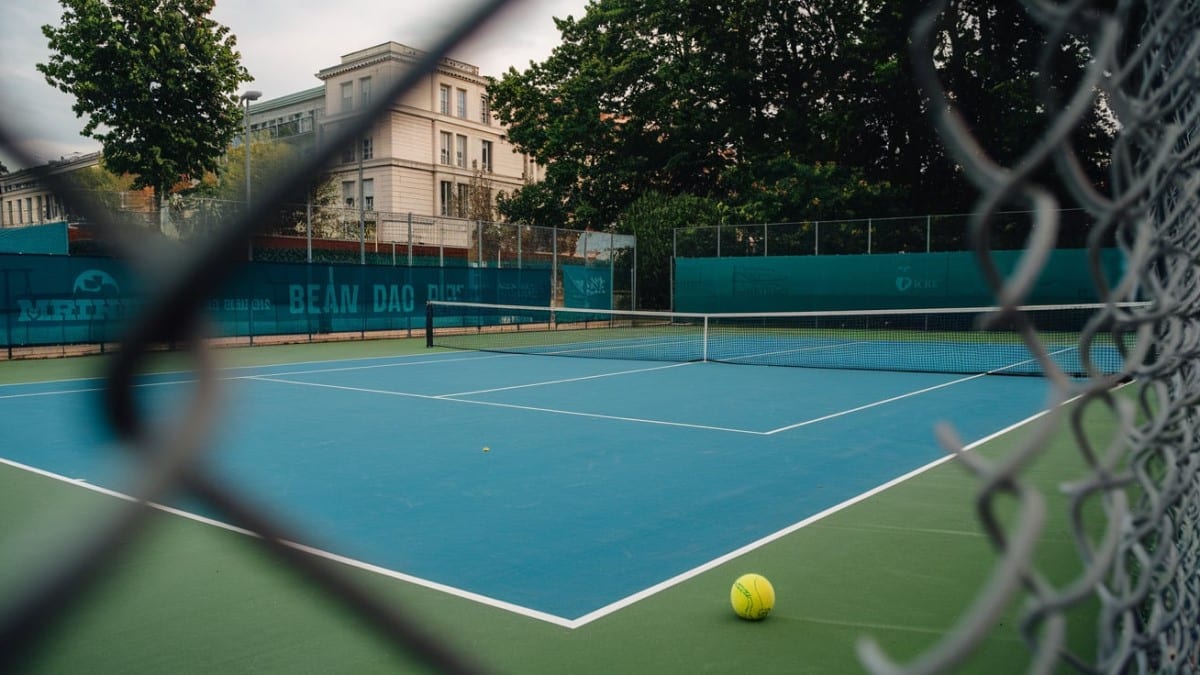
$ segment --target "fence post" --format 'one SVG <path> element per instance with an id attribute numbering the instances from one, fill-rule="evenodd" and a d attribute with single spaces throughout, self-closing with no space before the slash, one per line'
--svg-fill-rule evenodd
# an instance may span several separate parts
<path id="1" fill-rule="evenodd" d="M 306 205 L 306 260 L 308 264 L 312 264 L 312 200 L 311 194 L 307 196 Z"/>
<path id="2" fill-rule="evenodd" d="M 631 310 L 638 310 L 637 293 L 637 262 L 638 258 L 637 253 L 637 241 L 635 236 L 633 243 L 633 261 L 631 273 Z"/>
<path id="3" fill-rule="evenodd" d="M 814 255 L 819 255 L 819 221 L 814 221 Z"/>
<path id="4" fill-rule="evenodd" d="M 931 252 L 931 215 L 927 213 L 926 220 L 926 251 L 927 253 Z"/>
<path id="5" fill-rule="evenodd" d="M 552 227 L 552 277 L 550 305 L 553 307 L 555 303 L 558 280 L 558 248 L 557 225 Z"/>
<path id="6" fill-rule="evenodd" d="M 763 253 L 764 257 L 768 257 L 768 233 L 769 229 L 768 225 L 764 223 L 763 228 Z"/>
<path id="7" fill-rule="evenodd" d="M 872 240 L 873 224 L 872 219 L 868 218 L 867 244 L 867 253 L 868 255 L 872 253 Z"/>
<path id="8" fill-rule="evenodd" d="M 408 266 L 411 267 L 413 263 L 413 215 L 411 211 L 407 214 L 407 239 L 408 261 Z"/>
<path id="9" fill-rule="evenodd" d="M 672 256 L 670 260 L 669 269 L 669 303 L 668 308 L 674 312 L 674 268 L 677 258 L 677 238 L 678 230 L 673 228 Z"/>

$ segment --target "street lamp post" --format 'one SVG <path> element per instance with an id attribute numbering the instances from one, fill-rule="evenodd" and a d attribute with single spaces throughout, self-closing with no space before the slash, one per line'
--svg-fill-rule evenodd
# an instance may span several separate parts
<path id="1" fill-rule="evenodd" d="M 257 100 L 262 96 L 262 92 L 255 90 L 248 90 L 241 95 L 239 100 L 244 103 L 244 143 L 245 167 L 245 192 L 246 210 L 249 211 L 251 200 L 251 167 L 250 134 L 250 102 Z M 251 261 L 253 256 L 253 242 L 251 238 L 250 243 L 249 254 Z"/>

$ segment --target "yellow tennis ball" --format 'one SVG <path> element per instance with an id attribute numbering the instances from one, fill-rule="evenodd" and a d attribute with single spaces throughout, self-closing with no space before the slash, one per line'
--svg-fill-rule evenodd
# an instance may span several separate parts
<path id="1" fill-rule="evenodd" d="M 763 576 L 751 573 L 740 576 L 732 586 L 730 596 L 733 609 L 738 616 L 744 619 L 757 621 L 765 618 L 773 609 L 775 602 L 775 592 L 770 582 Z"/>

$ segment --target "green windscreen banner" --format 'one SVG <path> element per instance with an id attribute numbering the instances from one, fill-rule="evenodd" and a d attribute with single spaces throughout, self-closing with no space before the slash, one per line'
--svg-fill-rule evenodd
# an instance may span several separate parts
<path id="1" fill-rule="evenodd" d="M 402 267 L 324 264 L 257 263 L 245 263 L 225 286 L 204 301 L 211 336 L 220 337 L 378 331 L 405 331 L 423 329 L 426 300 L 456 300 L 489 303 L 550 306 L 551 272 L 545 269 Z M 118 341 L 129 320 L 137 316 L 143 303 L 141 280 L 121 260 L 72 256 L 0 255 L 0 347 L 13 347 Z"/>
<path id="2" fill-rule="evenodd" d="M 63 222 L 11 228 L 10 227 L 0 228 L 0 253 L 66 255 L 69 251 L 68 223 Z"/>
<path id="3" fill-rule="evenodd" d="M 563 303 L 566 308 L 612 309 L 612 269 L 608 266 L 562 265 L 563 281 Z"/>
<path id="4" fill-rule="evenodd" d="M 941 252 L 937 253 L 713 258 L 679 258 L 675 260 L 674 309 L 681 312 L 751 312 L 891 309 L 989 306 L 996 302 L 980 271 L 978 260 L 973 252 Z M 1042 305 L 1098 302 L 1084 248 L 1053 250 L 1026 303 Z M 1101 251 L 1101 266 L 1108 283 L 1116 283 L 1123 271 L 1123 258 L 1116 248 Z M 996 251 L 991 255 L 1002 275 L 1008 275 L 1018 263 L 1021 251 Z"/>

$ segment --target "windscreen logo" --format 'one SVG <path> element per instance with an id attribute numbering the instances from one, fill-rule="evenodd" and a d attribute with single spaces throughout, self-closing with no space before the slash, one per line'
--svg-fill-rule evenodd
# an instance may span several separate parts
<path id="1" fill-rule="evenodd" d="M 578 294 L 587 297 L 602 296 L 608 294 L 608 285 L 605 278 L 598 276 L 592 276 L 585 279 L 578 279 L 572 280 L 572 284 Z"/>
<path id="2" fill-rule="evenodd" d="M 936 279 L 914 279 L 908 275 L 911 267 L 899 267 L 899 275 L 895 279 L 896 290 L 902 293 L 914 290 L 935 290 L 939 288 L 939 281 Z"/>
<path id="3" fill-rule="evenodd" d="M 102 270 L 91 269 L 78 274 L 72 283 L 72 297 L 18 298 L 18 322 L 84 322 L 120 319 L 127 317 L 133 308 L 133 301 L 122 297 L 119 285 L 110 274 Z"/>

